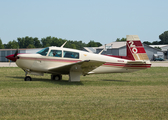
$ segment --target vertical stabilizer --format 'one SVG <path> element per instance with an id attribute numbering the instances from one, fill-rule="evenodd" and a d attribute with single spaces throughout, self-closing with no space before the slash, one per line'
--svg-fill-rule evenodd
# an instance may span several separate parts
<path id="1" fill-rule="evenodd" d="M 149 59 L 143 46 L 138 36 L 139 35 L 127 35 L 127 57 L 131 60 L 149 60 Z"/>

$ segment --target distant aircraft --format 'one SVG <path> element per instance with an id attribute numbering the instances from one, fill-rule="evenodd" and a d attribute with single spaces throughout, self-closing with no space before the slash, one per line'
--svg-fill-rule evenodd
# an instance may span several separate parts
<path id="1" fill-rule="evenodd" d="M 80 76 L 83 75 L 83 76 L 93 74 L 114 73 L 121 73 L 132 72 L 144 69 L 149 68 L 151 67 L 151 63 L 139 38 L 137 35 L 127 35 L 127 40 L 126 44 L 127 50 L 127 56 L 120 56 L 106 55 L 96 54 L 78 50 L 66 48 L 62 47 L 67 43 L 65 43 L 60 47 L 48 47 L 43 49 L 35 54 L 18 54 L 18 50 L 12 55 L 6 56 L 6 58 L 16 62 L 17 66 L 21 68 L 25 71 L 25 76 L 24 80 L 26 81 L 30 81 L 32 80 L 30 76 L 27 76 L 27 74 L 39 75 L 43 76 L 45 72 L 51 74 L 51 79 L 54 80 L 60 80 L 62 79 L 62 75 L 66 75 L 65 74 L 69 75 L 69 82 L 73 82 L 80 81 Z"/>

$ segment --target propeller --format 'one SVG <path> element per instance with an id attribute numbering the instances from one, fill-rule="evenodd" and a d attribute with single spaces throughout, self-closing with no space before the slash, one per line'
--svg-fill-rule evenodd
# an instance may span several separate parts
<path id="1" fill-rule="evenodd" d="M 18 47 L 14 55 L 15 59 L 18 53 Z"/>
<path id="2" fill-rule="evenodd" d="M 15 54 L 10 55 L 6 56 L 6 58 L 15 62 L 17 62 L 15 61 L 19 58 L 17 58 L 18 52 L 20 50 L 17 49 L 15 53 Z"/>

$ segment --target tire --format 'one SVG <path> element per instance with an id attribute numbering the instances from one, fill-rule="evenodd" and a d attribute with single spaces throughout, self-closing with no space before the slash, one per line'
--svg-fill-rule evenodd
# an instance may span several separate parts
<path id="1" fill-rule="evenodd" d="M 62 75 L 51 75 L 51 80 L 60 81 L 62 79 Z"/>
<path id="2" fill-rule="evenodd" d="M 32 78 L 29 76 L 27 76 L 23 79 L 26 81 L 32 81 Z"/>

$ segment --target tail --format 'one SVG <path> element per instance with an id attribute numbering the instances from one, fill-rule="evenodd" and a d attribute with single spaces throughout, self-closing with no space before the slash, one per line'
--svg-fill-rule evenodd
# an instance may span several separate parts
<path id="1" fill-rule="evenodd" d="M 127 35 L 127 46 L 126 44 L 127 48 L 127 55 L 128 59 L 138 61 L 136 60 L 141 60 L 148 61 L 149 59 L 143 46 L 138 36 L 139 35 Z"/>

